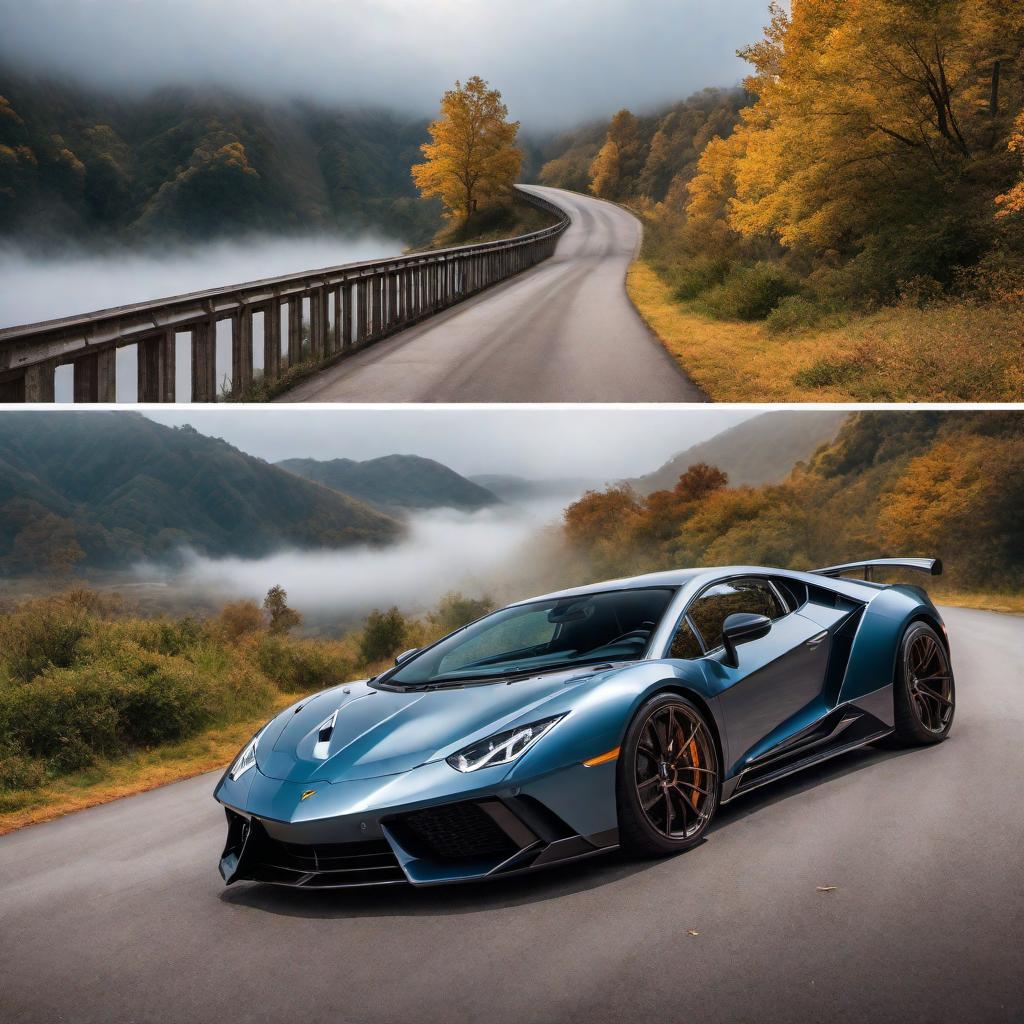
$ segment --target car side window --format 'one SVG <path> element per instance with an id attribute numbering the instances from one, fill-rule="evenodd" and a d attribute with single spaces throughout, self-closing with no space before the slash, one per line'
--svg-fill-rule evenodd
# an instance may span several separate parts
<path id="1" fill-rule="evenodd" d="M 766 580 L 744 579 L 718 584 L 705 591 L 689 608 L 689 615 L 709 651 L 723 645 L 723 626 L 726 618 L 735 613 L 746 613 L 764 615 L 774 620 L 787 614 L 787 609 L 783 606 L 774 590 Z"/>
<path id="2" fill-rule="evenodd" d="M 682 618 L 673 637 L 668 656 L 673 659 L 692 660 L 702 657 L 703 651 L 698 640 L 686 618 Z"/>

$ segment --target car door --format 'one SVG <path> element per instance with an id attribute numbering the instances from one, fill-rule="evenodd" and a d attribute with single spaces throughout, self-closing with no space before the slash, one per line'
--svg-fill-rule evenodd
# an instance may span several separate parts
<path id="1" fill-rule="evenodd" d="M 726 726 L 730 765 L 747 760 L 763 740 L 819 697 L 824 685 L 828 661 L 830 640 L 827 629 L 790 609 L 768 578 L 749 577 L 722 581 L 707 588 L 691 602 L 678 629 L 668 656 L 685 656 L 684 649 L 696 641 L 701 648 L 705 672 L 718 694 Z M 772 619 L 772 628 L 765 637 L 738 646 L 738 666 L 726 665 L 721 630 L 728 615 L 742 612 L 765 615 Z"/>

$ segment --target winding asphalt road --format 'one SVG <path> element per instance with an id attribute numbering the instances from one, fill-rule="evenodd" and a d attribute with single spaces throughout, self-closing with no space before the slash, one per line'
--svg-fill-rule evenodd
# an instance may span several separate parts
<path id="1" fill-rule="evenodd" d="M 426 891 L 403 887 L 346 893 L 302 893 L 243 883 L 224 890 L 216 869 L 225 824 L 210 795 L 217 775 L 209 775 L 0 837 L 0 1021 L 13 1022 L 391 1022 L 407 1024 L 653 1021 L 750 1022 L 858 1021 L 943 1022 L 1024 1020 L 1024 681 L 1021 677 L 1024 617 L 952 609 L 947 612 L 958 684 L 958 715 L 950 741 L 929 749 L 857 752 L 727 805 L 703 845 L 677 858 L 643 864 L 618 855 L 490 885 Z"/>
<path id="2" fill-rule="evenodd" d="M 640 221 L 621 208 L 588 196 L 532 185 L 524 188 L 557 203 L 570 214 L 573 223 L 560 239 L 554 256 L 540 265 L 412 328 L 367 348 L 282 395 L 279 402 L 704 402 L 707 397 L 687 378 L 642 321 L 625 292 L 624 279 L 641 241 Z"/>

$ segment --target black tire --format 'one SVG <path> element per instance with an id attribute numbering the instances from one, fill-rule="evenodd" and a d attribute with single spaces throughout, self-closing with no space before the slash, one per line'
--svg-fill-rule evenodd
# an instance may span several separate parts
<path id="1" fill-rule="evenodd" d="M 719 805 L 721 769 L 711 727 L 700 710 L 691 702 L 678 694 L 666 692 L 655 695 L 640 707 L 629 726 L 621 747 L 617 768 L 617 796 L 620 846 L 629 852 L 645 856 L 665 856 L 684 851 L 700 842 Z"/>
<path id="2" fill-rule="evenodd" d="M 945 740 L 951 728 L 955 713 L 955 685 L 949 656 L 944 643 L 934 628 L 924 621 L 911 623 L 904 635 L 898 656 L 894 684 L 894 737 L 898 744 L 911 746 L 930 745 Z"/>

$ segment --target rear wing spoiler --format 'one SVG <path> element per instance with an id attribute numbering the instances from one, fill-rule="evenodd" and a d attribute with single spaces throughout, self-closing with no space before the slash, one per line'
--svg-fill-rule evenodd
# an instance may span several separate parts
<path id="1" fill-rule="evenodd" d="M 814 570 L 811 573 L 833 578 L 851 575 L 862 571 L 867 582 L 874 579 L 876 569 L 906 569 L 932 576 L 941 576 L 943 567 L 941 560 L 936 558 L 880 558 L 848 563 Z"/>

